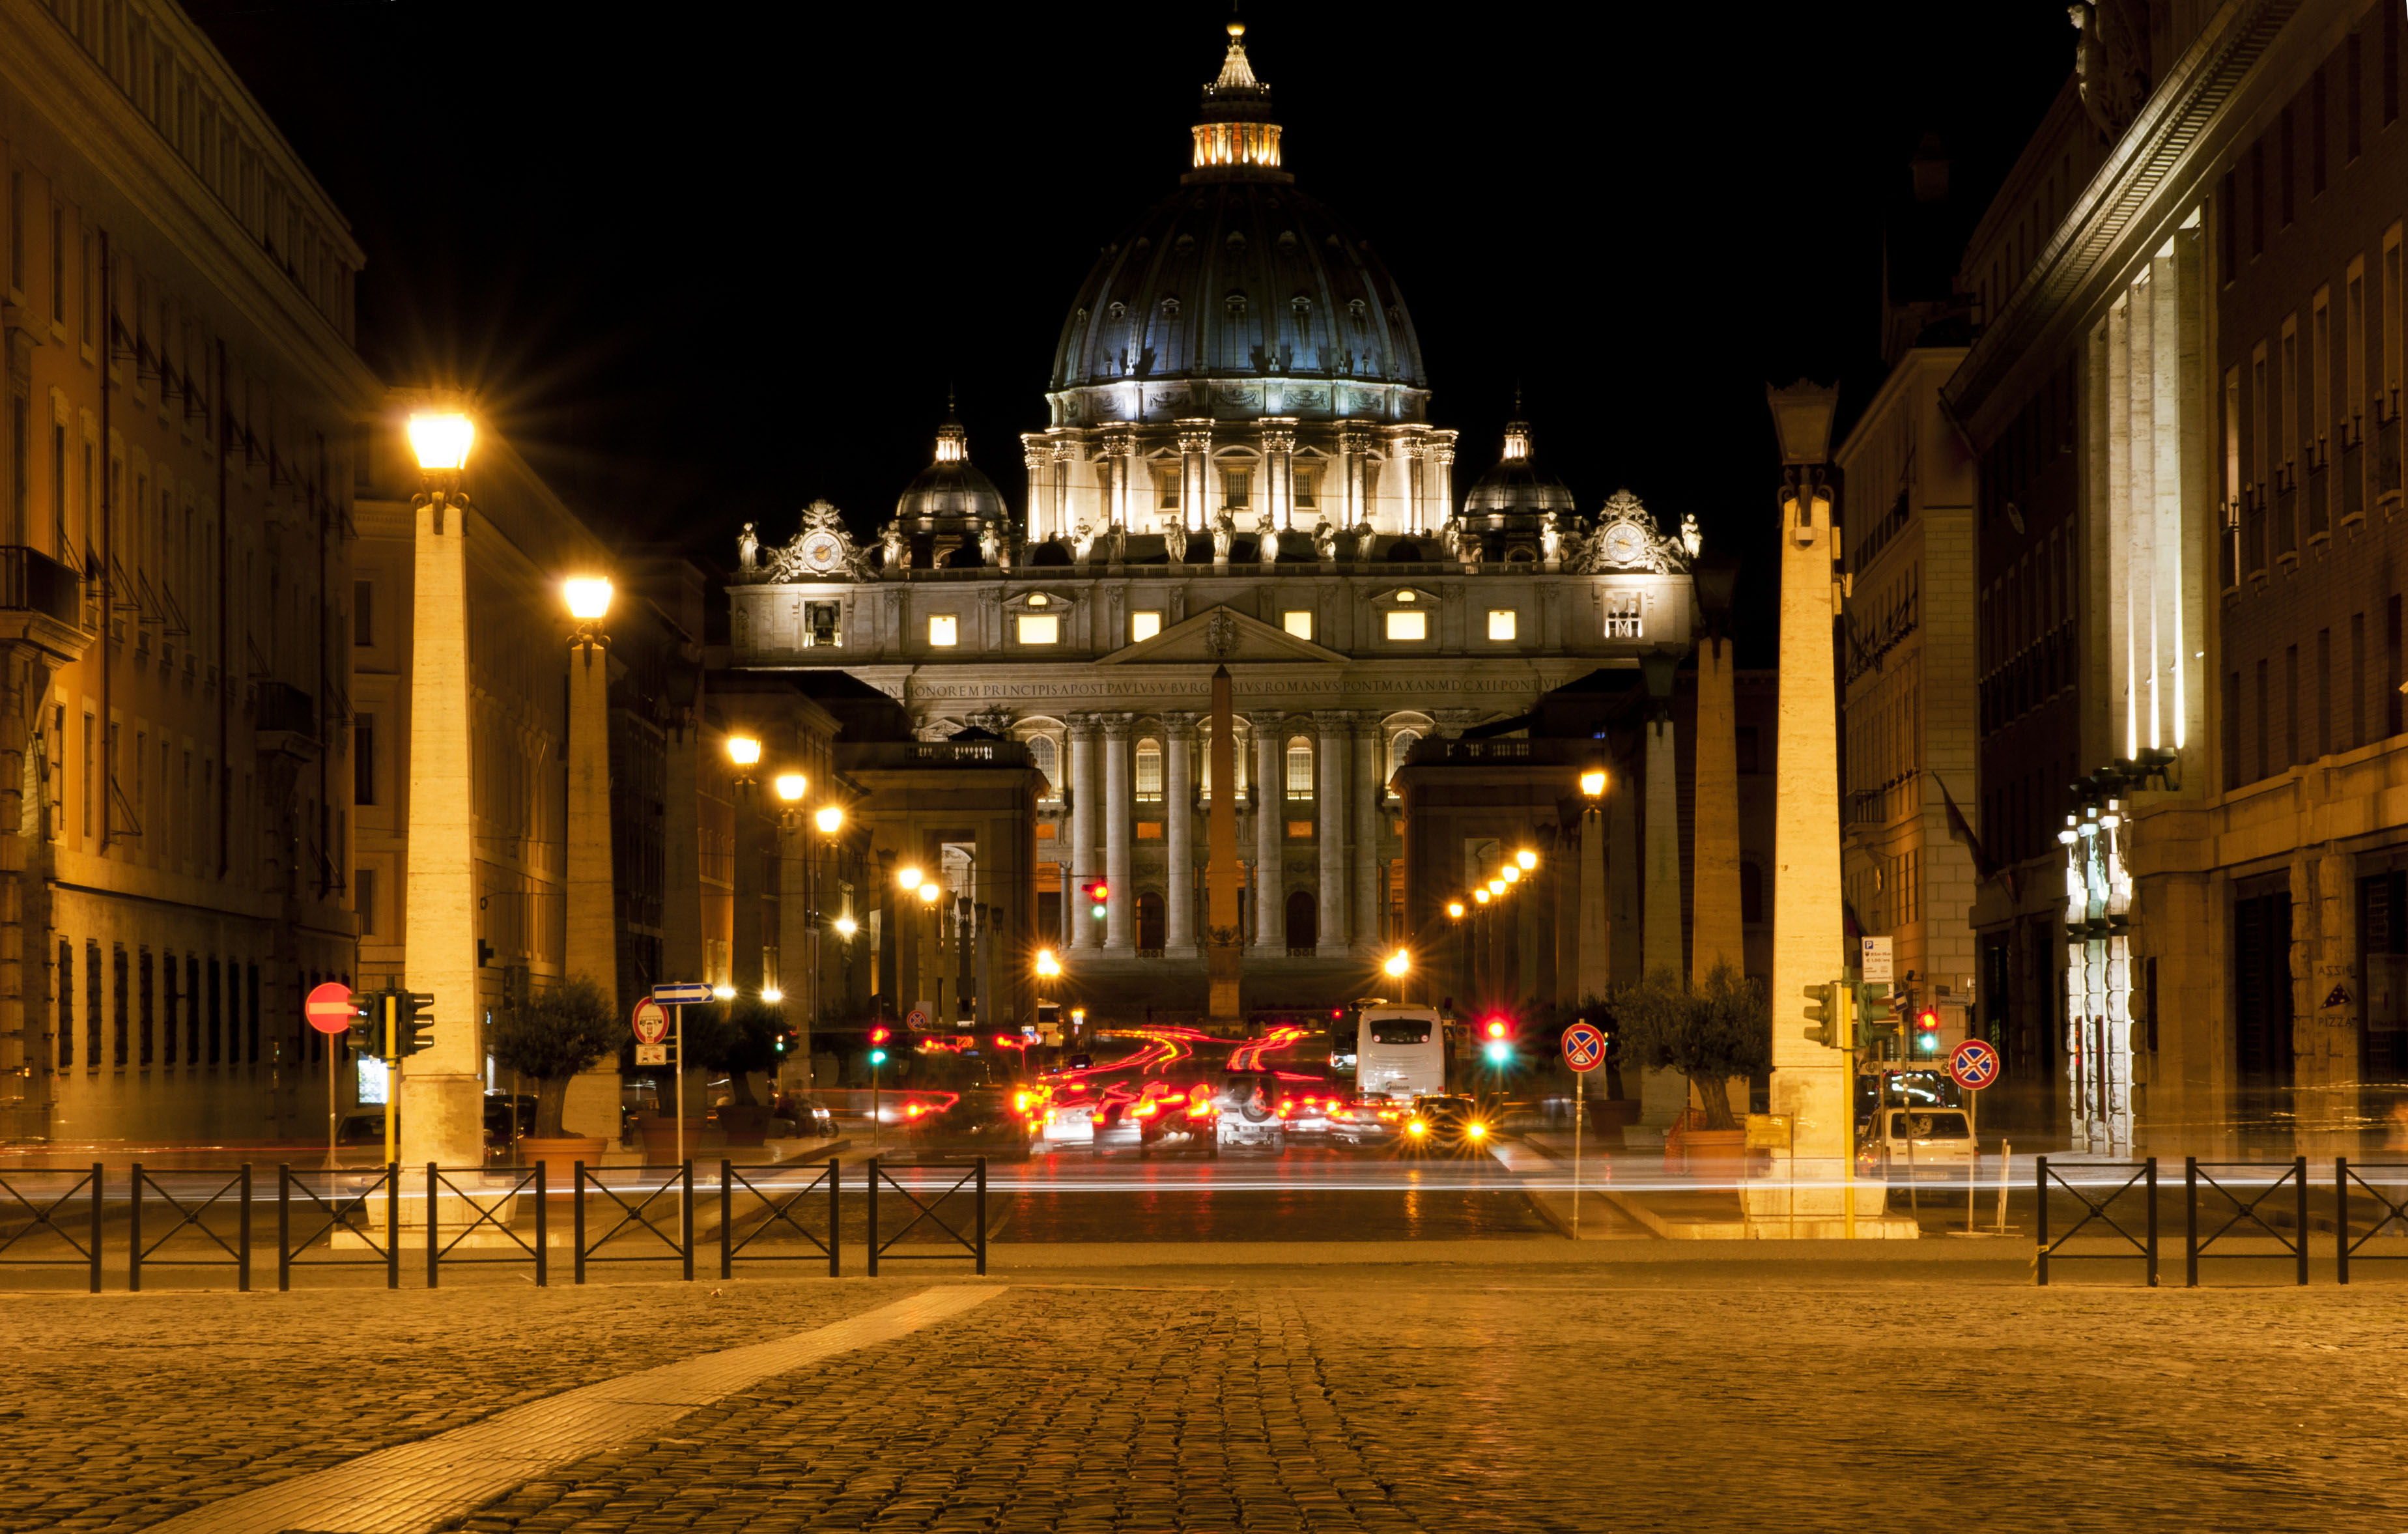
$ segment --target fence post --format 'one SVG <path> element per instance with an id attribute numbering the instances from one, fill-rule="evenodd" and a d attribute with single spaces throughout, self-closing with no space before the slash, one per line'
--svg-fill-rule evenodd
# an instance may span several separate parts
<path id="1" fill-rule="evenodd" d="M 689 1159 L 681 1163 L 680 1174 L 681 1182 L 682 1269 L 684 1280 L 691 1282 L 694 1277 L 695 1246 L 693 1203 L 693 1161 Z"/>
<path id="2" fill-rule="evenodd" d="M 385 1185 L 387 1208 L 386 1248 L 389 1290 L 398 1290 L 399 1283 L 399 1163 L 388 1163 L 385 1168 Z"/>
<path id="3" fill-rule="evenodd" d="M 240 1165 L 239 1173 L 238 1252 L 237 1292 L 249 1292 L 251 1284 L 252 1178 L 252 1165 L 247 1162 Z"/>
<path id="4" fill-rule="evenodd" d="M 2307 1159 L 2302 1155 L 2295 1159 L 2294 1174 L 2296 1182 L 2296 1211 L 2295 1244 L 2297 1266 L 2297 1284 L 2303 1287 L 2309 1283 Z"/>
<path id="5" fill-rule="evenodd" d="M 290 1204 L 289 1199 L 290 1166 L 281 1162 L 279 1166 L 278 1211 L 278 1288 L 280 1292 L 289 1291 L 291 1266 L 290 1239 Z"/>
<path id="6" fill-rule="evenodd" d="M 977 1157 L 976 1175 L 976 1214 L 977 1224 L 976 1273 L 983 1277 L 987 1272 L 986 1203 L 987 1183 L 987 1158 L 982 1154 Z"/>
<path id="7" fill-rule="evenodd" d="M 720 1278 L 724 1279 L 732 1278 L 732 1162 L 724 1157 L 721 1165 Z"/>
<path id="8" fill-rule="evenodd" d="M 104 1209 L 104 1163 L 93 1163 L 92 1168 L 92 1197 L 89 1230 L 90 1293 L 98 1294 L 102 1289 L 102 1253 Z"/>
<path id="9" fill-rule="evenodd" d="M 879 1183 L 882 1175 L 878 1157 L 874 1155 L 867 1159 L 867 1184 L 868 1199 L 867 1230 L 867 1275 L 874 1279 L 879 1273 L 879 1241 L 878 1226 Z"/>
<path id="10" fill-rule="evenodd" d="M 831 1157 L 828 1163 L 828 1173 L 830 1199 L 830 1232 L 828 1241 L 829 1277 L 834 1278 L 840 1277 L 840 1174 L 838 1158 Z"/>
<path id="11" fill-rule="evenodd" d="M 2348 1210 L 2348 1177 L 2346 1157 L 2337 1157 L 2335 1162 L 2336 1173 L 2336 1261 L 2337 1282 L 2345 1286 L 2349 1282 L 2349 1264 L 2350 1249 Z"/>
<path id="12" fill-rule="evenodd" d="M 2186 1287 L 2197 1287 L 2199 1283 L 2199 1252 L 2198 1248 L 2197 1185 L 2198 1163 L 2195 1157 L 2186 1156 Z"/>
<path id="13" fill-rule="evenodd" d="M 439 1175 L 437 1164 L 431 1161 L 427 1164 L 427 1199 L 425 1214 L 426 1236 L 426 1287 L 436 1289 L 439 1283 L 439 1226 L 437 1192 Z"/>
<path id="14" fill-rule="evenodd" d="M 573 1262 L 574 1284 L 584 1284 L 586 1263 L 584 1202 L 585 1165 L 580 1159 L 574 1163 L 575 1188 L 572 1210 L 572 1220 L 574 1256 Z"/>
<path id="15" fill-rule="evenodd" d="M 536 1282 L 538 1287 L 548 1287 L 548 1225 L 546 1163 L 538 1161 L 535 1173 L 536 1207 L 536 1252 L 535 1255 Z"/>
<path id="16" fill-rule="evenodd" d="M 142 1255 L 141 1211 L 144 1173 L 140 1163 L 134 1163 L 131 1168 L 132 1196 L 129 1212 L 129 1240 L 128 1293 L 140 1293 L 140 1270 Z"/>
<path id="17" fill-rule="evenodd" d="M 2047 1159 L 2044 1154 L 2036 1157 L 2036 1263 L 2038 1286 L 2046 1286 L 2048 1283 L 2049 1237 L 2048 1233 Z"/>
<path id="18" fill-rule="evenodd" d="M 2157 1158 L 2151 1156 L 2145 1159 L 2147 1211 L 2146 1222 L 2147 1242 L 2146 1258 L 2147 1269 L 2147 1286 L 2157 1287 L 2159 1282 L 2158 1254 Z"/>

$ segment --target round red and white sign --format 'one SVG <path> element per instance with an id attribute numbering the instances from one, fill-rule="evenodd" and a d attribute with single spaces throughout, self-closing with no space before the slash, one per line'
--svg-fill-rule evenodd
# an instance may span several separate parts
<path id="1" fill-rule="evenodd" d="M 351 1018 L 351 995 L 349 987 L 341 983 L 330 982 L 318 985 L 309 992 L 305 1000 L 305 1018 L 312 1028 L 328 1035 L 344 1033 L 349 1028 Z"/>
<path id="2" fill-rule="evenodd" d="M 655 1001 L 647 997 L 638 1001 L 633 1011 L 632 1025 L 637 1040 L 645 1044 L 657 1044 L 666 1037 L 668 1029 L 668 1020 L 666 1011 Z"/>
<path id="3" fill-rule="evenodd" d="M 1952 1079 L 1965 1090 L 1980 1090 L 1997 1082 L 2000 1068 L 2000 1056 L 1994 1046 L 1982 1039 L 1968 1039 L 1957 1044 L 1949 1055 L 1948 1071 Z"/>

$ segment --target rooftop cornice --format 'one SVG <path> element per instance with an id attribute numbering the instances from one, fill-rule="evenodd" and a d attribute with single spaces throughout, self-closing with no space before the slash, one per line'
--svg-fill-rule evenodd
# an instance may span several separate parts
<path id="1" fill-rule="evenodd" d="M 2202 152 L 2202 141 L 2265 57 L 2284 27 L 2302 7 L 2303 0 L 2232 0 L 2209 22 L 2151 96 L 2072 206 L 2047 245 L 1942 392 L 1942 401 L 1977 444 L 1995 440 L 2026 392 L 2008 387 L 2013 378 L 2048 368 L 2126 265 L 2135 248 L 2153 251 L 2180 221 L 2214 154 Z"/>

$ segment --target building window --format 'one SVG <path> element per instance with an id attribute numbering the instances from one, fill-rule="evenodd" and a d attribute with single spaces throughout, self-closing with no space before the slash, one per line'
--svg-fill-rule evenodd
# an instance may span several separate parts
<path id="1" fill-rule="evenodd" d="M 1288 634 L 1310 641 L 1313 637 L 1313 613 L 1309 609 L 1287 609 L 1283 612 L 1283 628 Z"/>
<path id="2" fill-rule="evenodd" d="M 1487 615 L 1487 638 L 1492 641 L 1503 642 L 1515 640 L 1517 637 L 1517 609 L 1489 609 Z"/>
<path id="3" fill-rule="evenodd" d="M 952 647 L 957 645 L 957 615 L 952 614 L 931 615 L 928 621 L 928 642 L 933 647 Z"/>
<path id="4" fill-rule="evenodd" d="M 1308 800 L 1314 797 L 1312 748 L 1308 739 L 1297 738 L 1290 740 L 1286 749 L 1286 797 L 1292 800 Z"/>
<path id="5" fill-rule="evenodd" d="M 1058 773 L 1058 748 L 1054 737 L 1041 735 L 1031 738 L 1027 742 L 1033 763 L 1045 779 L 1044 796 L 1048 799 L 1059 799 Z"/>
<path id="6" fill-rule="evenodd" d="M 834 602 L 814 602 L 806 604 L 804 647 L 836 647 L 841 645 L 841 604 Z"/>
<path id="7" fill-rule="evenodd" d="M 375 643 L 374 610 L 374 582 L 367 581 L 354 581 L 353 585 L 352 620 L 353 640 L 355 647 L 371 647 Z"/>
<path id="8" fill-rule="evenodd" d="M 1224 469 L 1221 474 L 1225 508 L 1235 510 L 1247 509 L 1250 505 L 1251 470 Z"/>
<path id="9" fill-rule="evenodd" d="M 1302 821 L 1290 820 L 1284 823 L 1287 839 L 1307 840 L 1312 839 L 1313 832 L 1313 823 L 1308 820 Z"/>
<path id="10" fill-rule="evenodd" d="M 1292 469 L 1294 505 L 1300 509 L 1317 507 L 1317 486 L 1320 471 L 1316 466 L 1297 464 Z"/>
<path id="11" fill-rule="evenodd" d="M 64 1070 L 75 1066 L 74 946 L 71 939 L 61 939 L 57 949 L 57 967 L 55 978 L 58 1068 Z"/>
<path id="12" fill-rule="evenodd" d="M 1613 591 L 1604 595 L 1605 637 L 1610 639 L 1637 639 L 1641 638 L 1641 594 L 1636 591 Z"/>
<path id="13" fill-rule="evenodd" d="M 1158 802 L 1163 798 L 1163 756 L 1160 743 L 1148 739 L 1140 742 L 1136 754 L 1136 781 L 1135 796 L 1138 800 Z"/>
<path id="14" fill-rule="evenodd" d="M 378 802 L 376 795 L 375 747 L 376 715 L 363 712 L 355 717 L 353 743 L 354 782 L 354 804 L 360 806 L 374 806 Z"/>
<path id="15" fill-rule="evenodd" d="M 1404 729 L 1398 732 L 1390 740 L 1387 761 L 1388 772 L 1391 777 L 1404 766 L 1413 747 L 1421 738 L 1415 730 Z"/>
<path id="16" fill-rule="evenodd" d="M 1143 609 L 1132 612 L 1130 623 L 1130 643 L 1140 642 L 1154 638 L 1161 632 L 1164 613 L 1158 609 Z"/>
<path id="17" fill-rule="evenodd" d="M 1025 613 L 1017 616 L 1016 624 L 1018 642 L 1024 645 L 1051 645 L 1059 642 L 1059 615 L 1050 613 Z"/>
<path id="18" fill-rule="evenodd" d="M 1201 793 L 1209 797 L 1213 792 L 1211 741 L 1211 724 L 1207 722 L 1199 730 L 1197 748 Z M 1231 744 L 1232 776 L 1237 791 L 1244 792 L 1247 776 L 1247 741 L 1242 726 L 1233 727 Z"/>
<path id="19" fill-rule="evenodd" d="M 1153 472 L 1156 486 L 1158 509 L 1177 509 L 1181 504 L 1181 469 L 1176 466 L 1154 465 Z"/>
<path id="20" fill-rule="evenodd" d="M 1385 639 L 1394 642 L 1418 642 L 1426 640 L 1427 636 L 1427 614 L 1420 610 L 1389 610 L 1383 614 L 1383 629 Z"/>
<path id="21" fill-rule="evenodd" d="M 363 936 L 378 932 L 376 870 L 372 868 L 358 868 L 354 875 L 354 908 Z"/>

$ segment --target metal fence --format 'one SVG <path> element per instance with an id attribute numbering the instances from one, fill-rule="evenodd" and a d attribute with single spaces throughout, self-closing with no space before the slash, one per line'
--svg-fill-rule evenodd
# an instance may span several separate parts
<path id="1" fill-rule="evenodd" d="M 2213 1163 L 2186 1157 L 2185 1188 L 2186 1286 L 2199 1287 L 2201 1259 L 2263 1260 L 2270 1255 L 2293 1257 L 2296 1267 L 2296 1283 L 2303 1286 L 2309 1283 L 2308 1236 L 2309 1228 L 2307 1160 L 2300 1156 L 2272 1182 L 2244 1185 L 2217 1180 L 2214 1172 L 2264 1168 L 2265 1163 Z M 2246 1223 L 2278 1243 L 2277 1253 L 2212 1252 L 2209 1248 Z M 2292 1231 L 2286 1236 L 2259 1211 L 2287 1185 L 2295 1196 Z M 2226 1202 L 2223 1223 L 2202 1237 L 2199 1202 L 2201 1186 Z"/>
<path id="2" fill-rule="evenodd" d="M 840 1276 L 840 1213 L 841 1178 L 839 1161 L 832 1157 L 806 1181 L 798 1182 L 798 1174 L 815 1164 L 781 1164 L 740 1166 L 723 1160 L 720 1165 L 720 1277 L 732 1278 L 736 1262 L 825 1262 L 829 1278 Z M 773 1232 L 792 1234 L 810 1250 L 786 1255 L 752 1250 Z M 797 1212 L 824 1186 L 826 1193 L 826 1223 L 824 1236 L 807 1226 L 808 1212 Z M 742 1218 L 738 1213 L 739 1196 L 748 1202 Z M 739 1239 L 736 1234 L 739 1222 L 750 1226 Z"/>
<path id="3" fill-rule="evenodd" d="M 88 1269 L 90 1293 L 101 1293 L 106 1179 L 102 1164 L 93 1163 L 88 1171 L 38 1168 L 0 1170 L 0 1267 L 82 1267 Z M 39 1183 L 72 1179 L 54 1193 Z"/>
<path id="4" fill-rule="evenodd" d="M 876 1156 L 867 1161 L 867 1272 L 876 1278 L 882 1261 L 970 1260 L 981 1276 L 986 1273 L 986 1157 L 918 1159 L 907 1162 L 882 1162 Z M 883 1240 L 881 1235 L 882 1189 L 890 1189 L 914 1211 L 909 1221 Z M 941 1213 L 945 1204 L 967 1187 L 974 1187 L 971 1204 L 972 1229 L 967 1235 Z M 940 1250 L 922 1254 L 893 1251 L 905 1237 L 924 1226 L 931 1227 Z M 892 1175 L 896 1171 L 938 1173 L 934 1180 L 917 1180 L 919 1186 L 910 1185 Z M 939 1186 L 946 1173 L 958 1170 L 963 1174 L 948 1185 Z M 922 1199 L 921 1191 L 935 1191 L 934 1199 Z"/>
<path id="5" fill-rule="evenodd" d="M 2352 1260 L 2402 1260 L 2408 1253 L 2363 1253 L 2364 1245 L 2396 1224 L 2400 1235 L 2408 1236 L 2408 1187 L 2396 1197 L 2367 1179 L 2367 1172 L 2408 1174 L 2408 1163 L 2373 1163 L 2354 1165 L 2344 1157 L 2335 1159 L 2336 1280 L 2341 1283 L 2349 1283 Z M 2373 1199 L 2382 1211 L 2363 1235 L 2353 1235 L 2351 1225 L 2353 1188 Z M 2408 1177 L 2401 1177 L 2394 1183 L 2408 1183 Z"/>
<path id="6" fill-rule="evenodd" d="M 2142 1259 L 2149 1287 L 2158 1283 L 2157 1163 L 2154 1156 L 2138 1163 L 2081 1163 L 2086 1168 L 2114 1173 L 2129 1168 L 2130 1175 L 2099 1198 L 2050 1168 L 2047 1156 L 2036 1157 L 2036 1273 L 2039 1285 L 2048 1284 L 2051 1261 Z M 2080 1219 L 2052 1240 L 2049 1212 L 2051 1183 L 2077 1200 L 2084 1211 Z M 2092 1253 L 2063 1251 L 2067 1241 L 2096 1226 L 2100 1236 L 2111 1236 L 2131 1249 Z M 2137 1187 L 2142 1188 L 2143 1235 L 2137 1236 L 2122 1223 L 2132 1214 L 2115 1206 Z"/>
<path id="7" fill-rule="evenodd" d="M 685 1280 L 694 1278 L 694 1226 L 693 1162 L 680 1164 L 597 1168 L 577 1161 L 573 1211 L 575 1283 L 585 1283 L 588 1265 L 679 1260 Z M 588 1191 L 608 1200 L 601 1218 L 616 1217 L 598 1238 L 589 1239 Z M 662 1216 L 674 1222 L 672 1230 L 664 1230 L 653 1222 L 653 1210 L 666 1198 L 671 1201 Z M 615 1240 L 626 1243 L 620 1251 L 604 1255 L 604 1249 Z M 663 1173 L 654 1185 L 647 1186 L 647 1173 Z"/>
<path id="8" fill-rule="evenodd" d="M 233 1267 L 238 1292 L 248 1292 L 251 1286 L 252 1168 L 248 1162 L 236 1168 L 196 1168 L 150 1174 L 138 1161 L 131 1167 L 132 1193 L 129 1212 L 128 1291 L 141 1292 L 144 1267 Z M 189 1229 L 205 1239 L 201 1256 L 159 1256 L 168 1242 Z M 153 1239 L 146 1238 L 144 1213 L 154 1194 L 174 1220 Z M 228 1199 L 233 1199 L 235 1240 L 231 1243 L 210 1222 Z"/>
<path id="9" fill-rule="evenodd" d="M 401 1168 L 394 1163 L 366 1174 L 337 1169 L 295 1173 L 289 1165 L 280 1164 L 278 1192 L 278 1290 L 289 1291 L 294 1271 L 301 1268 L 383 1267 L 388 1289 L 400 1287 L 400 1253 L 394 1234 L 400 1229 Z M 336 1254 L 351 1241 L 369 1255 L 343 1256 Z M 383 1207 L 382 1241 L 374 1216 L 380 1194 Z M 293 1237 L 296 1211 L 307 1228 L 297 1242 Z M 308 1254 L 322 1243 L 328 1254 L 312 1257 Z"/>
<path id="10" fill-rule="evenodd" d="M 540 1163 L 515 1175 L 507 1189 L 466 1188 L 432 1162 L 426 1168 L 426 1287 L 438 1287 L 441 1262 L 485 1265 L 532 1260 L 535 1284 L 544 1287 L 548 1282 L 548 1218 L 544 1165 Z M 534 1201 L 533 1242 L 520 1236 L 509 1215 L 514 1212 L 516 1199 L 530 1192 Z M 481 1231 L 493 1233 L 501 1254 L 456 1256 L 452 1254 Z M 445 1241 L 442 1226 L 447 1193 L 453 1210 L 472 1216 Z"/>

